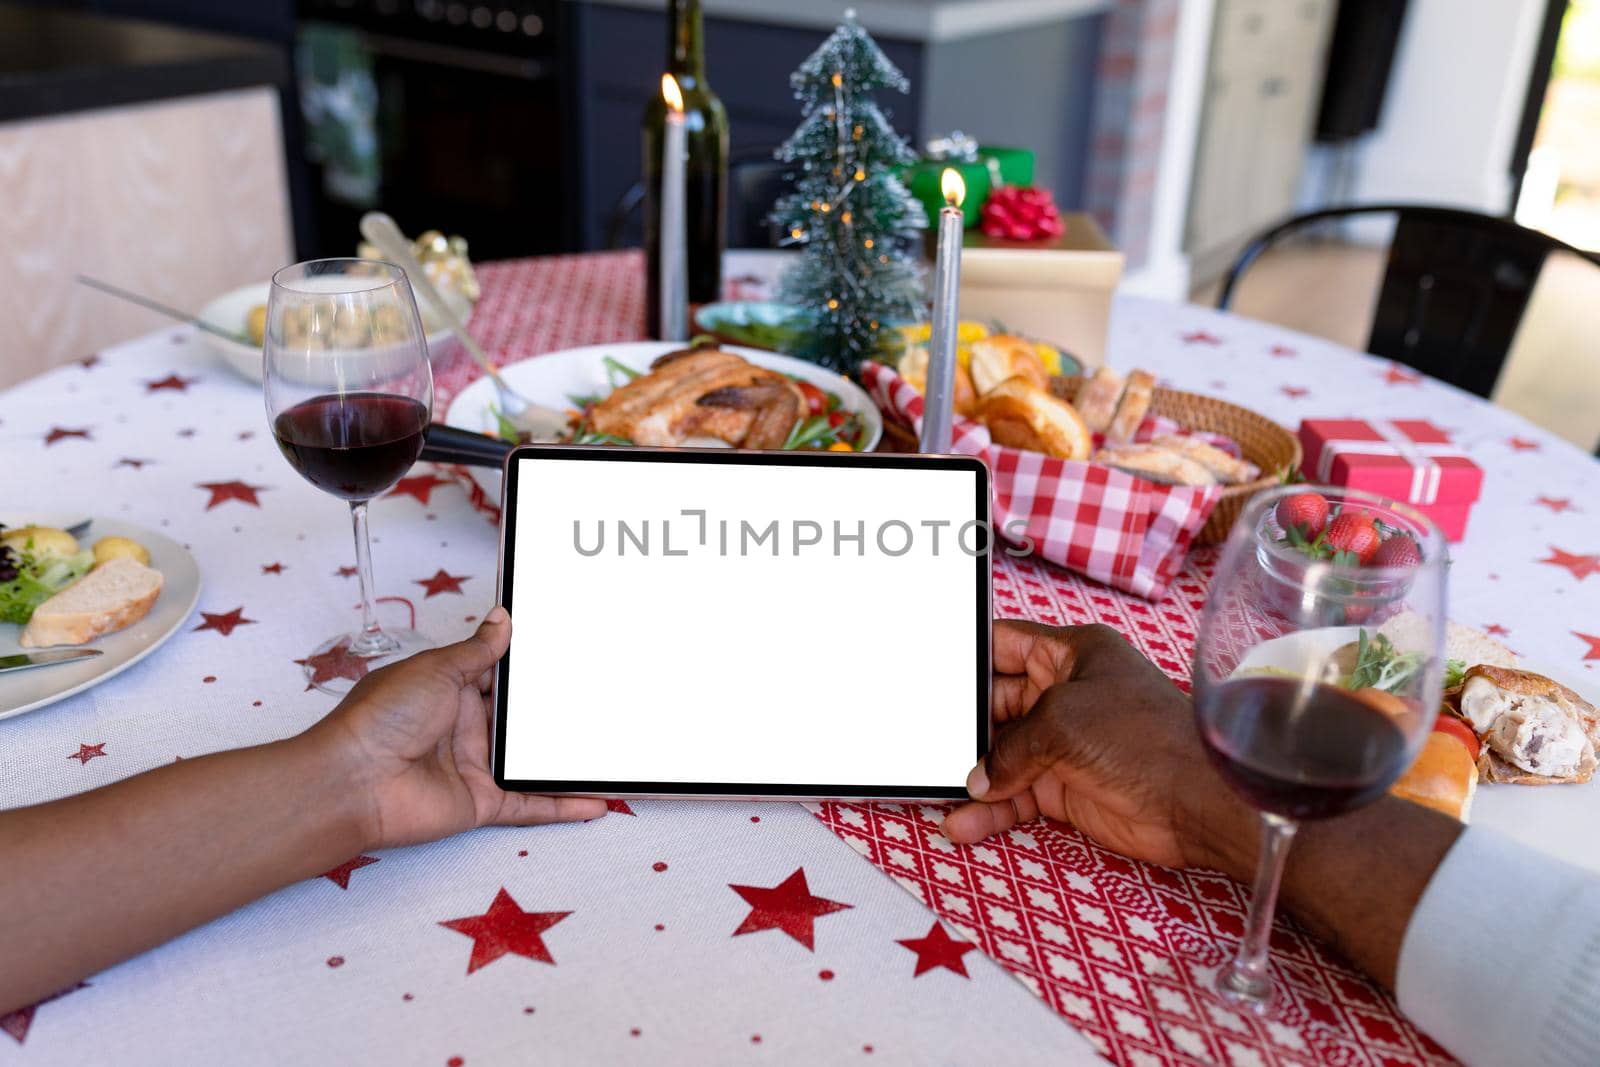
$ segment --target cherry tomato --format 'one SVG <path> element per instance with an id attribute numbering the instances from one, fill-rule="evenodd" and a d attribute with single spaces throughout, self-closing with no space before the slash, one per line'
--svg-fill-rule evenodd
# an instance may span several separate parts
<path id="1" fill-rule="evenodd" d="M 1440 713 L 1434 726 L 1434 731 L 1448 734 L 1455 737 L 1465 745 L 1474 763 L 1478 759 L 1480 751 L 1480 741 L 1470 726 L 1452 714 Z"/>
<path id="2" fill-rule="evenodd" d="M 827 398 L 825 393 L 816 386 L 804 381 L 798 381 L 794 383 L 799 387 L 806 400 L 809 415 L 818 415 L 827 410 Z"/>
<path id="3" fill-rule="evenodd" d="M 828 413 L 828 425 L 831 427 L 837 427 L 843 424 L 847 420 L 847 415 L 841 411 L 833 411 Z"/>

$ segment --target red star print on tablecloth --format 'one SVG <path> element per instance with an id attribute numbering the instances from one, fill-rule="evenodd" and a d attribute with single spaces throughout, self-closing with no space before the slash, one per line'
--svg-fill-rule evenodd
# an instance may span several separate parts
<path id="1" fill-rule="evenodd" d="M 1592 554 L 1573 554 L 1551 545 L 1551 556 L 1538 562 L 1563 567 L 1569 570 L 1576 579 L 1581 581 L 1592 574 L 1600 573 L 1600 555 Z"/>
<path id="2" fill-rule="evenodd" d="M 1582 656 L 1583 661 L 1600 660 L 1600 637 L 1573 631 L 1574 635 L 1588 644 L 1588 649 Z"/>
<path id="3" fill-rule="evenodd" d="M 1513 436 L 1507 439 L 1507 444 L 1515 451 L 1519 452 L 1540 450 L 1541 445 L 1536 441 L 1525 439 L 1517 436 Z"/>
<path id="4" fill-rule="evenodd" d="M 225 482 L 197 483 L 196 487 L 209 491 L 211 495 L 205 510 L 210 510 L 228 501 L 237 501 L 259 508 L 260 504 L 257 495 L 260 491 L 265 491 L 268 487 L 250 485 L 241 481 L 234 480 Z"/>
<path id="5" fill-rule="evenodd" d="M 271 564 L 261 566 L 261 574 L 266 574 L 281 575 L 285 569 L 285 565 L 280 562 L 275 562 Z"/>
<path id="6" fill-rule="evenodd" d="M 1286 396 L 1292 399 L 1298 399 L 1309 395 L 1309 389 L 1298 386 L 1286 386 L 1281 387 L 1280 391 Z"/>
<path id="7" fill-rule="evenodd" d="M 44 443 L 47 448 L 64 439 L 73 438 L 87 440 L 92 440 L 90 428 L 80 428 L 74 429 L 58 427 L 52 427 L 44 437 Z"/>
<path id="8" fill-rule="evenodd" d="M 1297 356 L 1297 350 L 1291 347 L 1280 344 L 1274 344 L 1269 349 L 1269 354 L 1274 357 L 1283 358 Z"/>
<path id="9" fill-rule="evenodd" d="M 431 474 L 423 474 L 401 479 L 387 496 L 411 495 L 423 505 L 430 504 L 432 490 L 442 485 L 450 484 L 450 480 Z"/>
<path id="10" fill-rule="evenodd" d="M 256 624 L 256 620 L 251 620 L 243 617 L 243 610 L 242 606 L 225 613 L 214 613 L 200 612 L 203 619 L 202 624 L 194 628 L 195 632 L 209 630 L 214 630 L 220 633 L 225 637 L 230 636 L 234 629 L 239 626 Z"/>
<path id="11" fill-rule="evenodd" d="M 1533 500 L 1536 505 L 1545 507 L 1557 514 L 1577 510 L 1572 504 L 1570 498 L 1557 498 L 1541 495 Z"/>
<path id="12" fill-rule="evenodd" d="M 335 575 L 342 578 L 355 577 L 358 573 L 358 567 L 351 565 L 337 567 Z"/>
<path id="13" fill-rule="evenodd" d="M 415 580 L 415 584 L 422 585 L 426 590 L 425 599 L 447 592 L 462 594 L 461 584 L 472 576 L 454 576 L 449 574 L 441 568 L 430 578 Z"/>
<path id="14" fill-rule="evenodd" d="M 811 895 L 802 866 L 776 886 L 771 888 L 732 884 L 728 884 L 752 909 L 732 935 L 736 936 L 778 928 L 809 950 L 814 950 L 814 920 L 818 917 L 851 908 L 853 906 Z"/>
<path id="15" fill-rule="evenodd" d="M 1220 338 L 1204 330 L 1198 330 L 1180 335 L 1182 340 L 1185 344 L 1203 344 L 1215 346 L 1222 343 Z"/>
<path id="16" fill-rule="evenodd" d="M 913 977 L 917 977 L 937 967 L 943 967 L 963 977 L 969 977 L 962 958 L 967 953 L 977 948 L 974 943 L 953 939 L 936 920 L 924 937 L 897 940 L 896 943 L 916 953 L 917 959 Z"/>
<path id="17" fill-rule="evenodd" d="M 609 799 L 606 802 L 608 812 L 622 815 L 635 816 L 637 814 L 633 811 L 625 800 L 617 799 Z"/>
<path id="18" fill-rule="evenodd" d="M 73 986 L 43 999 L 35 1003 L 0 1016 L 0 1030 L 11 1037 L 19 1044 L 24 1043 L 36 1011 L 42 1006 L 78 990 L 87 987 L 89 983 L 79 982 Z"/>
<path id="19" fill-rule="evenodd" d="M 121 457 L 114 466 L 118 468 L 127 467 L 139 470 L 153 462 L 148 459 L 144 459 L 125 457 Z"/>
<path id="20" fill-rule="evenodd" d="M 346 637 L 327 650 L 293 662 L 311 669 L 312 673 L 307 689 L 340 678 L 358 682 L 368 672 L 368 660 L 349 653 L 349 641 Z"/>
<path id="21" fill-rule="evenodd" d="M 198 383 L 200 378 L 185 378 L 175 373 L 171 373 L 166 378 L 145 382 L 147 392 L 155 392 L 167 390 L 185 392 L 189 386 Z"/>
<path id="22" fill-rule="evenodd" d="M 1389 385 L 1420 385 L 1422 381 L 1421 375 L 1398 364 L 1391 364 L 1385 371 L 1383 375 L 1384 381 Z"/>
<path id="23" fill-rule="evenodd" d="M 1510 633 L 1509 629 L 1497 623 L 1487 625 L 1483 628 L 1485 633 L 1496 636 L 1505 636 Z"/>
<path id="24" fill-rule="evenodd" d="M 358 855 L 323 873 L 319 877 L 326 878 L 344 890 L 348 890 L 351 876 L 355 870 L 380 862 L 380 858 L 364 855 Z"/>
<path id="25" fill-rule="evenodd" d="M 95 758 L 108 756 L 104 749 L 107 743 L 103 742 L 93 745 L 81 743 L 78 752 L 69 754 L 66 758 L 78 760 L 82 766 Z"/>
<path id="26" fill-rule="evenodd" d="M 556 963 L 541 938 L 543 933 L 570 915 L 571 911 L 551 912 L 525 912 L 502 886 L 485 914 L 443 921 L 440 925 L 472 938 L 474 943 L 466 974 L 470 974 L 505 955 L 512 954 L 552 964 Z"/>

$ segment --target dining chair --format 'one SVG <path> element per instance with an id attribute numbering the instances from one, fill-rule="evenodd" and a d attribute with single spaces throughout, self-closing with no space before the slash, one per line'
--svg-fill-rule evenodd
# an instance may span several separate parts
<path id="1" fill-rule="evenodd" d="M 1486 398 L 1494 389 L 1547 258 L 1554 252 L 1568 253 L 1600 268 L 1600 256 L 1507 219 L 1454 208 L 1403 204 L 1373 204 L 1329 208 L 1289 218 L 1251 240 L 1226 273 L 1216 307 L 1229 309 L 1241 278 L 1268 248 L 1281 240 L 1336 220 L 1393 217 L 1395 221 L 1366 349 Z"/>
<path id="2" fill-rule="evenodd" d="M 786 173 L 790 165 L 774 159 L 774 148 L 767 146 L 730 152 L 729 161 L 729 209 L 727 244 L 728 248 L 770 248 L 777 246 L 778 232 L 767 218 L 777 198 L 787 189 Z M 633 183 L 618 199 L 609 216 L 606 231 L 606 247 L 614 250 L 623 246 L 630 220 L 643 204 L 645 189 L 642 179 Z"/>

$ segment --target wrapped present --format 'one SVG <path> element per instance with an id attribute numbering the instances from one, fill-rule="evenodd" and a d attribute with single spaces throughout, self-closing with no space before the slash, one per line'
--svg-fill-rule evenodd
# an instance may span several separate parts
<path id="1" fill-rule="evenodd" d="M 962 318 L 1001 324 L 1007 331 L 1045 340 L 1066 351 L 1090 369 L 1104 361 L 1113 295 L 1122 273 L 1124 258 L 1087 213 L 1062 214 L 1063 232 L 1053 240 L 1023 243 L 993 238 L 973 230 L 965 236 L 961 268 L 960 314 Z"/>
<path id="2" fill-rule="evenodd" d="M 1459 541 L 1464 536 L 1470 509 L 1481 493 L 1483 470 L 1449 441 L 1449 435 L 1424 419 L 1316 419 L 1303 421 L 1299 431 L 1304 457 L 1303 472 L 1316 483 L 1359 489 L 1411 504 L 1435 521 L 1450 541 Z"/>
<path id="3" fill-rule="evenodd" d="M 900 176 L 912 193 L 927 209 L 930 227 L 936 228 L 940 209 L 945 205 L 940 182 L 942 171 L 947 167 L 954 167 L 962 176 L 967 190 L 962 204 L 965 224 L 970 229 L 979 223 L 982 210 L 991 190 L 1010 185 L 1029 186 L 1033 181 L 1035 153 L 1025 149 L 980 145 L 973 139 L 958 132 L 929 141 L 919 162 L 902 170 Z"/>
<path id="4" fill-rule="evenodd" d="M 997 535 L 1011 545 L 998 550 L 1032 554 L 1131 594 L 1160 601 L 1181 567 L 1187 551 L 1221 497 L 1224 487 L 1157 484 L 1103 464 L 1063 459 L 994 444 L 984 424 L 958 416 L 954 420 L 951 451 L 982 458 L 990 468 L 993 496 L 992 522 Z M 916 388 L 885 365 L 870 361 L 862 365 L 861 380 L 888 421 L 919 432 L 924 400 Z"/>

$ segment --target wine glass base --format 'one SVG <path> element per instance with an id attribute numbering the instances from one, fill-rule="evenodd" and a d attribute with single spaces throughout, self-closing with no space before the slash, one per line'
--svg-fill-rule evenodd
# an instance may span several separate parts
<path id="1" fill-rule="evenodd" d="M 371 652 L 363 650 L 362 634 L 341 634 L 322 643 L 305 659 L 298 662 L 302 665 L 309 687 L 334 695 L 345 695 L 370 671 L 436 646 L 426 635 L 410 629 L 384 629 L 381 634 L 386 638 L 381 647 Z"/>
<path id="2" fill-rule="evenodd" d="M 1216 991 L 1224 1002 L 1234 1009 L 1259 1017 L 1269 1016 L 1275 1008 L 1277 999 L 1274 986 L 1269 977 L 1249 972 L 1231 962 L 1218 973 L 1215 983 Z"/>

